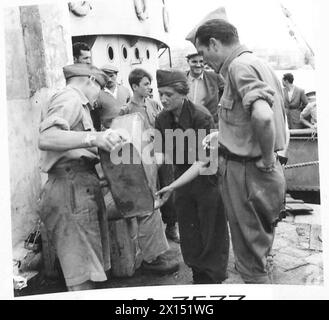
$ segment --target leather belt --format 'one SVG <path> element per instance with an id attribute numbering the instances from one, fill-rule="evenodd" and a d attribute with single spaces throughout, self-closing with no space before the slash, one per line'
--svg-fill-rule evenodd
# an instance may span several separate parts
<path id="1" fill-rule="evenodd" d="M 76 159 L 62 163 L 56 164 L 48 173 L 48 174 L 59 175 L 64 175 L 70 172 L 82 172 L 87 171 L 95 173 L 96 172 L 95 167 L 95 166 L 98 162 L 97 158 L 94 160 L 90 160 L 86 158 L 79 158 L 81 159 Z"/>
<path id="2" fill-rule="evenodd" d="M 218 155 L 223 157 L 223 158 L 227 160 L 239 162 L 243 163 L 247 162 L 256 161 L 262 158 L 260 157 L 262 156 L 254 157 L 247 157 L 234 154 L 224 149 L 219 148 L 218 151 Z"/>

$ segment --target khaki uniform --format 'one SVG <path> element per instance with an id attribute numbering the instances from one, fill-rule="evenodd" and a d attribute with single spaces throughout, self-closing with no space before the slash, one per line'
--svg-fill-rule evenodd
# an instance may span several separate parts
<path id="1" fill-rule="evenodd" d="M 285 111 L 281 86 L 272 69 L 241 45 L 226 59 L 221 70 L 225 83 L 223 95 L 220 101 L 219 118 L 219 139 L 221 146 L 219 161 L 219 174 L 220 188 L 229 222 L 237 269 L 246 283 L 269 283 L 267 271 L 266 259 L 271 250 L 274 238 L 274 227 L 280 212 L 283 208 L 285 193 L 285 180 L 280 163 L 276 161 L 274 170 L 269 173 L 265 173 L 256 168 L 255 162 L 261 155 L 260 147 L 254 134 L 251 122 L 251 108 L 253 103 L 259 99 L 267 100 L 273 111 L 275 127 L 275 151 L 282 150 L 286 141 L 285 132 Z"/>
<path id="2" fill-rule="evenodd" d="M 51 243 L 55 249 L 61 265 L 67 286 L 78 285 L 89 280 L 94 281 L 103 281 L 107 279 L 105 271 L 110 269 L 110 253 L 108 229 L 105 206 L 97 174 L 94 167 L 98 161 L 97 148 L 89 148 L 85 149 L 76 149 L 63 152 L 42 151 L 41 166 L 43 171 L 48 173 L 48 179 L 42 191 L 39 207 L 39 214 L 45 226 Z M 83 131 L 94 131 L 90 115 L 88 100 L 80 90 L 69 85 L 67 87 L 52 97 L 47 111 L 40 124 L 40 133 L 50 128 L 60 130 Z"/>

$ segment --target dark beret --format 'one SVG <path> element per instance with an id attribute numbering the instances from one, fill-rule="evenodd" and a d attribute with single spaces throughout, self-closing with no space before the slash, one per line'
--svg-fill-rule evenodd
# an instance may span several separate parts
<path id="1" fill-rule="evenodd" d="M 170 69 L 168 70 L 157 70 L 156 74 L 157 84 L 158 88 L 161 87 L 169 86 L 175 83 L 182 82 L 187 82 L 187 77 L 184 72 L 178 70 Z"/>
<path id="2" fill-rule="evenodd" d="M 93 76 L 102 88 L 104 87 L 108 80 L 108 76 L 101 70 L 94 66 L 90 64 L 78 63 L 70 65 L 63 67 L 63 72 L 66 80 L 67 80 L 73 77 L 82 77 L 87 76 L 85 77 Z"/>

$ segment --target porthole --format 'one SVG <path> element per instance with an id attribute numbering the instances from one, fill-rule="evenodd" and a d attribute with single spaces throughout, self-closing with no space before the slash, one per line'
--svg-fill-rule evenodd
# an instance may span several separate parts
<path id="1" fill-rule="evenodd" d="M 148 48 L 146 51 L 146 56 L 149 61 L 150 58 L 150 52 Z"/>
<path id="2" fill-rule="evenodd" d="M 140 53 L 138 48 L 135 48 L 135 55 L 136 59 L 138 59 L 139 61 L 140 57 Z"/>
<path id="3" fill-rule="evenodd" d="M 112 47 L 110 45 L 108 48 L 108 56 L 110 60 L 113 60 L 114 58 L 114 52 Z"/>
<path id="4" fill-rule="evenodd" d="M 122 54 L 124 59 L 126 60 L 128 57 L 128 52 L 126 47 L 124 45 L 122 48 Z"/>

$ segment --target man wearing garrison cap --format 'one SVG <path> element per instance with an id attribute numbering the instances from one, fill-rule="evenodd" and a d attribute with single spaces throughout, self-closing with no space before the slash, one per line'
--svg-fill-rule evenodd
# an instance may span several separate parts
<path id="1" fill-rule="evenodd" d="M 240 44 L 237 29 L 230 23 L 222 19 L 210 19 L 197 28 L 194 38 L 196 47 L 199 53 L 203 54 L 204 59 L 216 72 L 220 72 L 225 81 L 225 85 L 219 108 L 219 131 L 212 133 L 205 138 L 203 143 L 204 147 L 218 152 L 218 169 L 220 189 L 229 223 L 232 242 L 235 258 L 235 267 L 245 283 L 253 283 L 258 284 L 271 283 L 272 279 L 271 275 L 272 263 L 271 251 L 274 239 L 275 227 L 280 218 L 280 212 L 284 209 L 285 189 L 285 181 L 283 172 L 277 153 L 285 149 L 287 145 L 287 124 L 282 91 L 280 83 L 271 67 L 263 61 L 259 59 L 247 48 Z M 207 162 L 194 164 L 185 174 L 183 179 L 176 180 L 173 184 L 175 188 L 181 187 L 196 177 Z"/>
<path id="2" fill-rule="evenodd" d="M 39 205 L 39 214 L 46 228 L 51 245 L 54 247 L 63 272 L 68 290 L 81 290 L 94 288 L 95 282 L 105 281 L 107 277 L 105 271 L 109 270 L 110 266 L 108 232 L 104 201 L 94 165 L 99 162 L 98 157 L 98 148 L 109 151 L 123 140 L 115 131 L 103 133 L 95 132 L 90 115 L 90 111 L 98 97 L 100 91 L 107 81 L 107 76 L 99 69 L 89 64 L 75 64 L 63 67 L 64 76 L 67 82 L 66 87 L 51 97 L 47 110 L 42 117 L 40 125 L 39 147 L 42 151 L 41 160 L 41 170 L 48 174 L 48 180 L 43 189 Z"/>
<path id="3" fill-rule="evenodd" d="M 113 119 L 119 115 L 121 108 L 129 102 L 131 98 L 131 94 L 129 89 L 122 85 L 117 82 L 117 76 L 119 72 L 118 68 L 112 64 L 107 64 L 103 66 L 102 65 L 101 70 L 108 76 L 108 80 L 104 88 L 100 93 L 99 98 L 97 102 L 97 109 L 99 113 L 100 125 L 95 129 L 100 130 L 102 125 L 104 129 L 105 128 L 109 128 L 111 123 Z"/>
<path id="4" fill-rule="evenodd" d="M 217 177 L 212 171 L 208 175 L 201 175 L 181 188 L 175 190 L 175 182 L 162 189 L 159 194 L 164 193 L 163 200 L 168 199 L 174 190 L 174 201 L 178 219 L 181 248 L 184 261 L 193 271 L 193 283 L 198 284 L 220 283 L 226 279 L 229 248 L 229 239 L 226 219 L 224 213 L 222 201 L 218 192 Z M 157 82 L 160 98 L 164 109 L 157 117 L 155 123 L 156 130 L 155 149 L 158 164 L 170 161 L 174 164 L 174 178 L 178 179 L 196 162 L 202 161 L 204 155 L 200 152 L 202 137 L 215 128 L 213 117 L 205 107 L 195 104 L 187 98 L 189 89 L 186 74 L 176 70 L 157 70 Z"/>

